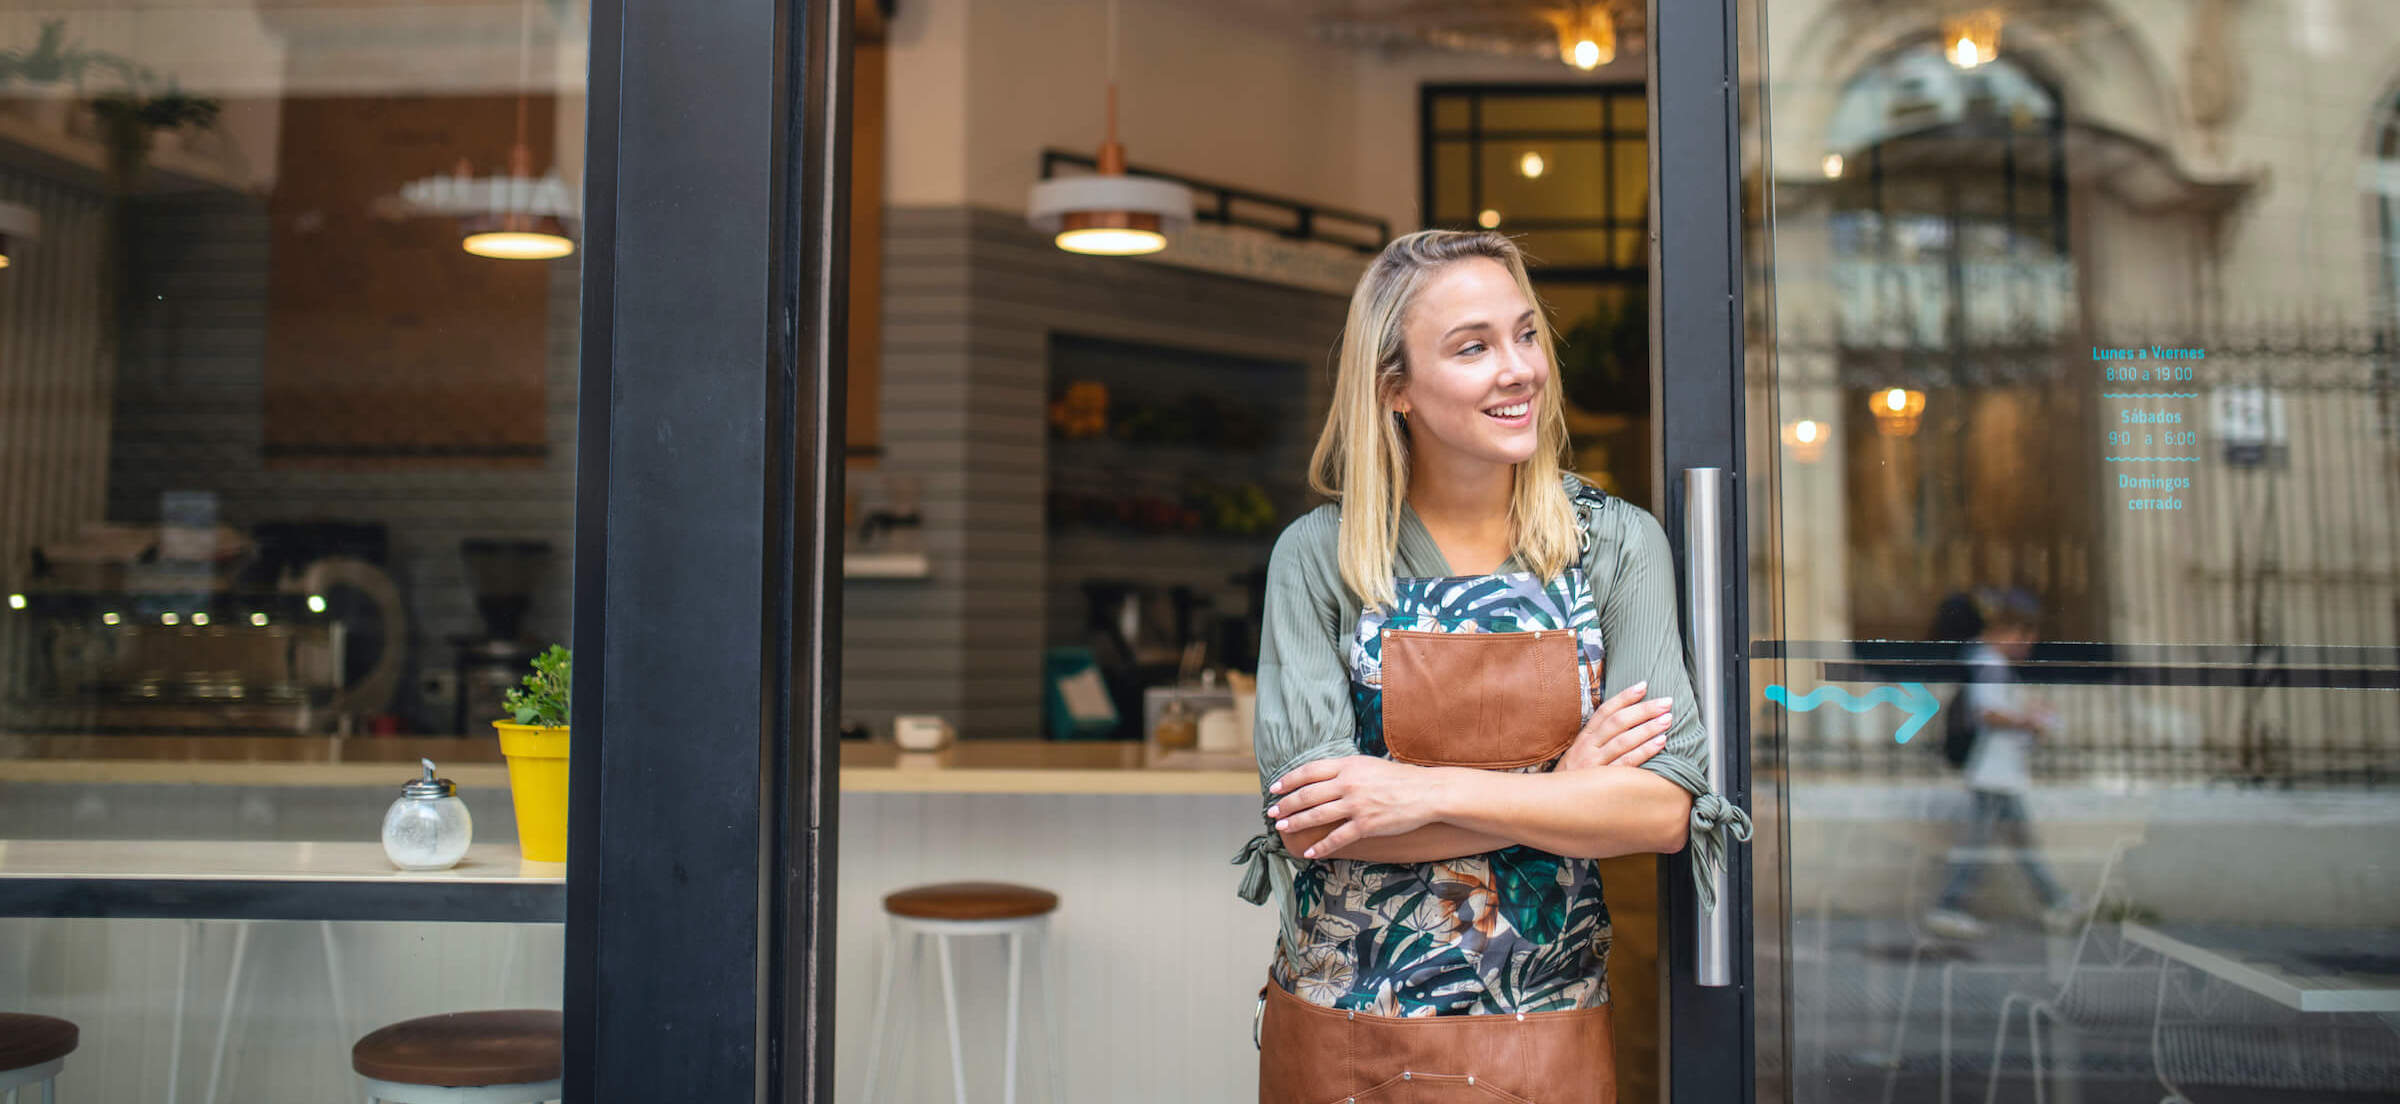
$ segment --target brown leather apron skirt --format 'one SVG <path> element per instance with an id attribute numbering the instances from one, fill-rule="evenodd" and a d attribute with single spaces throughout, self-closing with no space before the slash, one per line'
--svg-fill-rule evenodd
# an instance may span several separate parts
<path id="1" fill-rule="evenodd" d="M 1402 1018 L 1356 1013 L 1313 1005 L 1271 983 L 1265 989 L 1260 1028 L 1259 1104 L 1615 1104 L 1613 1035 L 1608 1004 L 1574 1011 Z"/>

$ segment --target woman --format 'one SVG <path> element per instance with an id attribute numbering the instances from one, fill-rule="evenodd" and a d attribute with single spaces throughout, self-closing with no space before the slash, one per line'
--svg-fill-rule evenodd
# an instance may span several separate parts
<path id="1" fill-rule="evenodd" d="M 1261 1104 L 1481 1099 L 1583 1103 L 1615 1098 L 1605 970 L 1610 934 L 1596 860 L 1694 845 L 1703 866 L 1721 862 L 1721 834 L 1747 839 L 1747 818 L 1706 788 L 1702 743 L 1676 622 L 1669 550 L 1654 518 L 1561 472 L 1566 435 L 1548 328 L 1513 242 L 1499 234 L 1426 231 L 1391 242 L 1363 276 L 1349 307 L 1331 409 L 1312 458 L 1311 485 L 1336 501 L 1294 521 L 1270 558 L 1255 729 L 1269 827 L 1243 849 L 1245 898 L 1280 897 L 1281 933 L 1258 1011 Z"/>

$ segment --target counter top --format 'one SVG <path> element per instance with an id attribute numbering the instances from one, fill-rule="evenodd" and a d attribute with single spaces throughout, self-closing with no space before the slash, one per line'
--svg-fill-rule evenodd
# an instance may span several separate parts
<path id="1" fill-rule="evenodd" d="M 278 919 L 556 922 L 564 918 L 565 864 L 525 861 L 513 844 L 476 844 L 456 867 L 439 871 L 401 871 L 390 863 L 377 842 L 79 840 L 0 840 L 0 915 Z"/>
<path id="2" fill-rule="evenodd" d="M 1192 757 L 1191 765 L 1161 765 L 1149 760 L 1143 744 L 1117 741 L 963 740 L 935 753 L 903 752 L 885 742 L 846 742 L 841 749 L 841 789 L 853 793 L 1012 793 L 1189 795 L 1194 794 L 1256 796 L 1260 790 L 1254 761 L 1249 755 Z"/>
<path id="3" fill-rule="evenodd" d="M 503 788 L 508 774 L 493 737 L 342 737 L 0 736 L 0 782 L 348 787 L 393 787 L 413 776 L 416 759 L 430 758 L 462 788 Z M 1187 756 L 1184 761 L 1158 762 L 1139 743 L 1111 741 L 966 740 L 934 753 L 902 752 L 884 740 L 841 744 L 841 789 L 853 793 L 1016 793 L 1258 796 L 1258 781 L 1249 755 Z"/>

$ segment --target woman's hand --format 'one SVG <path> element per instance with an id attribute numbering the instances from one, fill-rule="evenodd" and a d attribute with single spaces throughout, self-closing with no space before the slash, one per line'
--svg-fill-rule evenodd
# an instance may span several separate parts
<path id="1" fill-rule="evenodd" d="M 1666 734 L 1673 721 L 1671 698 L 1642 701 L 1648 684 L 1641 681 L 1600 704 L 1553 769 L 1565 771 L 1604 766 L 1638 766 L 1663 750 Z"/>
<path id="2" fill-rule="evenodd" d="M 1274 781 L 1269 792 L 1284 796 L 1268 808 L 1268 815 L 1278 817 L 1276 831 L 1288 833 L 1333 824 L 1335 829 L 1303 853 L 1303 859 L 1333 854 L 1358 839 L 1406 834 L 1434 821 L 1439 774 L 1434 770 L 1363 754 L 1308 762 Z"/>

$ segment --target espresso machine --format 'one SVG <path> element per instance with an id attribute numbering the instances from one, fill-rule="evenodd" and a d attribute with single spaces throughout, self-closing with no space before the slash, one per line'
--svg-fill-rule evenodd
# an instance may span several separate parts
<path id="1" fill-rule="evenodd" d="M 547 646 L 524 639 L 523 622 L 551 565 L 552 545 L 547 541 L 470 538 L 460 542 L 467 575 L 484 633 L 449 638 L 456 651 L 457 706 L 453 725 L 460 734 L 490 733 L 489 722 L 509 716 L 502 703 L 505 692 L 520 685 L 533 659 Z"/>
<path id="2" fill-rule="evenodd" d="M 216 523 L 212 503 L 203 494 L 168 495 L 162 524 L 92 523 L 34 548 L 0 615 L 0 726 L 12 732 L 68 734 L 299 734 L 354 731 L 388 707 L 406 655 L 405 606 L 391 578 L 377 563 L 384 556 L 381 526 L 328 523 L 267 523 L 245 533 Z"/>

